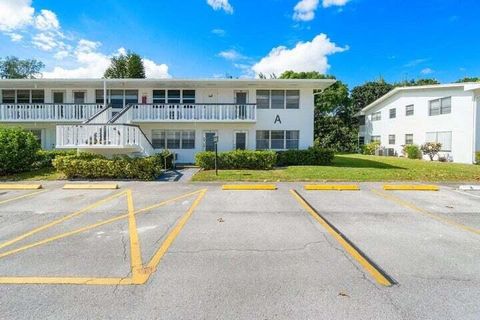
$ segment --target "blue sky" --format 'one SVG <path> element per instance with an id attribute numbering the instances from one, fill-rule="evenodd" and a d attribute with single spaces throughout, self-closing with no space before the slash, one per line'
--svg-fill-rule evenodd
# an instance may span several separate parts
<path id="1" fill-rule="evenodd" d="M 332 74 L 351 86 L 381 77 L 389 81 L 427 77 L 435 78 L 442 82 L 450 82 L 465 76 L 480 76 L 480 43 L 478 39 L 480 2 L 476 0 L 434 0 L 414 1 L 382 0 L 199 0 L 181 1 L 71 0 L 66 1 L 40 0 L 0 0 L 0 56 L 15 55 L 24 58 L 38 58 L 46 63 L 45 77 L 86 77 L 101 76 L 109 57 L 130 48 L 144 57 L 149 77 L 201 78 L 223 77 L 227 74 L 236 77 L 254 77 L 258 72 L 279 74 L 285 67 L 302 71 L 311 69 Z"/>

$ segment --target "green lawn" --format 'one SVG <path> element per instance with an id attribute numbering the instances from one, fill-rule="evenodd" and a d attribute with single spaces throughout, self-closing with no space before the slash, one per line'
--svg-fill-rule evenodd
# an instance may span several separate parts
<path id="1" fill-rule="evenodd" d="M 61 180 L 66 178 L 62 173 L 58 173 L 54 168 L 49 168 L 47 169 L 43 169 L 32 171 L 25 172 L 12 175 L 4 176 L 0 176 L 0 181 L 27 181 L 32 180 L 30 181 L 49 180 Z"/>
<path id="2" fill-rule="evenodd" d="M 354 154 L 336 155 L 332 166 L 294 166 L 269 170 L 220 170 L 218 177 L 213 170 L 207 171 L 201 171 L 193 177 L 193 181 L 419 181 L 442 182 L 469 181 L 480 181 L 480 165 L 472 165 L 435 162 L 420 160 L 412 160 L 404 158 L 369 156 Z"/>

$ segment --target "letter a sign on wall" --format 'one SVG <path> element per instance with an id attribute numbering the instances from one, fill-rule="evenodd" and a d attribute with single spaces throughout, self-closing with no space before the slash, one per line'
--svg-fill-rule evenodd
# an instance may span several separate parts
<path id="1" fill-rule="evenodd" d="M 276 115 L 274 122 L 275 125 L 277 122 L 281 124 L 282 124 L 281 119 L 279 115 Z"/>

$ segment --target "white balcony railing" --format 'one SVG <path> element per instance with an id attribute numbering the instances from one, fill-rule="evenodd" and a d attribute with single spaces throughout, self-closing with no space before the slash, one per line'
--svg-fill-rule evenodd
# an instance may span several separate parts
<path id="1" fill-rule="evenodd" d="M 56 125 L 56 144 L 57 148 L 103 149 L 128 149 L 132 151 L 142 152 L 148 155 L 152 155 L 154 150 L 150 142 L 138 126 L 119 124 L 85 124 L 81 125 Z"/>
<path id="2" fill-rule="evenodd" d="M 8 104 L 0 104 L 0 121 L 7 122 L 28 122 L 33 121 L 37 122 L 46 121 L 65 121 L 70 122 L 85 121 L 98 112 L 103 108 L 103 104 L 34 104 Z"/>
<path id="3" fill-rule="evenodd" d="M 127 112 L 119 119 L 115 122 L 127 122 L 131 121 L 138 122 L 147 122 L 151 121 L 156 122 L 256 122 L 256 104 L 132 104 Z"/>

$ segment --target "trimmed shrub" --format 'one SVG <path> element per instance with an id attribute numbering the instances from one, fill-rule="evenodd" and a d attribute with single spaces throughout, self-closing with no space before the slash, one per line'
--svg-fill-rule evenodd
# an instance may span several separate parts
<path id="1" fill-rule="evenodd" d="M 435 156 L 440 152 L 441 148 L 441 143 L 433 142 L 428 142 L 420 146 L 422 152 L 424 155 L 428 155 L 431 161 L 433 161 Z"/>
<path id="2" fill-rule="evenodd" d="M 380 148 L 381 143 L 378 141 L 375 141 L 371 142 L 362 146 L 362 153 L 365 155 L 375 155 L 375 151 Z"/>
<path id="3" fill-rule="evenodd" d="M 237 150 L 235 151 L 222 152 L 218 154 L 218 162 L 217 164 L 219 169 L 251 169 L 266 170 L 271 169 L 275 166 L 277 159 L 277 154 L 272 151 Z M 203 152 L 197 153 L 195 157 L 195 163 L 202 168 L 210 170 L 215 168 L 215 153 L 207 151 Z"/>
<path id="4" fill-rule="evenodd" d="M 18 128 L 0 128 L 0 173 L 1 175 L 21 172 L 29 170 L 36 159 L 36 153 L 41 148 L 36 138 L 31 132 Z"/>
<path id="5" fill-rule="evenodd" d="M 53 161 L 56 157 L 61 156 L 69 156 L 76 155 L 76 151 L 74 150 L 65 151 L 63 150 L 39 150 L 36 154 L 36 159 L 34 163 L 32 165 L 32 169 L 38 169 L 53 168 Z"/>
<path id="6" fill-rule="evenodd" d="M 293 150 L 281 151 L 277 153 L 277 165 L 280 166 L 310 165 L 329 165 L 332 163 L 334 156 L 334 152 L 329 149 L 325 149 L 317 147 L 312 147 L 305 150 Z"/>
<path id="7" fill-rule="evenodd" d="M 477 151 L 475 154 L 476 164 L 480 164 L 480 151 Z"/>
<path id="8" fill-rule="evenodd" d="M 139 158 L 117 157 L 112 159 L 108 159 L 102 156 L 90 154 L 82 154 L 73 156 L 58 156 L 53 162 L 56 169 L 66 175 L 70 179 L 76 178 L 87 179 L 129 179 L 152 180 L 156 179 L 160 174 L 164 166 L 164 154 L 159 154 L 151 157 Z"/>
<path id="9" fill-rule="evenodd" d="M 419 146 L 414 144 L 410 144 L 412 145 L 404 145 L 403 147 L 403 151 L 406 156 L 410 159 L 422 159 L 422 153 Z"/>

